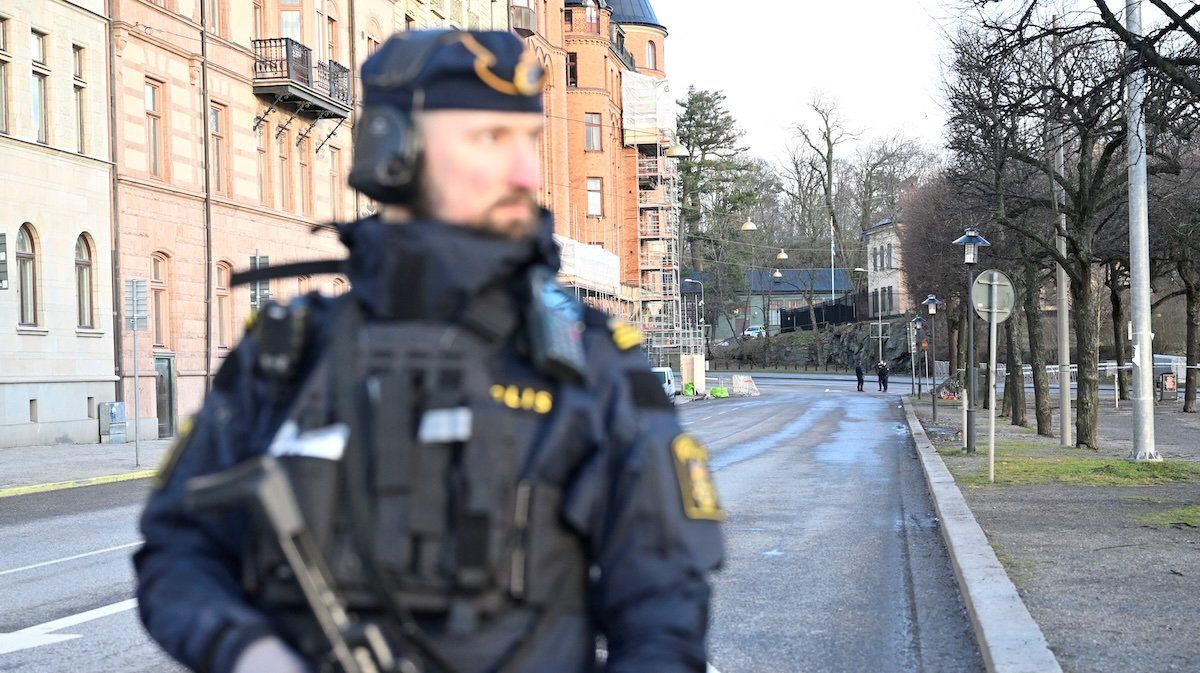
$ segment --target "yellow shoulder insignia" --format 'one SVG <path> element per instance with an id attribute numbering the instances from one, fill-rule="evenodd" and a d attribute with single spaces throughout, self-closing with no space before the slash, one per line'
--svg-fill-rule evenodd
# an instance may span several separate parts
<path id="1" fill-rule="evenodd" d="M 612 333 L 613 340 L 618 349 L 622 351 L 627 351 L 632 349 L 642 343 L 642 335 L 639 329 L 629 324 L 614 318 L 610 320 L 608 326 Z"/>
<path id="2" fill-rule="evenodd" d="M 160 463 L 153 480 L 155 489 L 162 489 L 169 480 L 177 464 L 190 437 L 194 425 L 192 417 L 186 416 L 180 419 L 179 433 L 176 439 Z"/>
<path id="3" fill-rule="evenodd" d="M 709 452 L 688 434 L 681 434 L 672 442 L 672 453 L 680 487 L 684 512 L 688 518 L 721 521 L 725 520 L 725 514 L 719 503 L 717 493 L 708 464 L 709 460 Z"/>

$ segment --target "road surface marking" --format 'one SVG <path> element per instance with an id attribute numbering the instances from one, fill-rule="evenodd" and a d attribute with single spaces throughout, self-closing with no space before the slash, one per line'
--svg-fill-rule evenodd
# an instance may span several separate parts
<path id="1" fill-rule="evenodd" d="M 134 609 L 138 600 L 134 598 L 55 620 L 10 633 L 0 634 L 0 655 L 75 639 L 82 636 L 72 634 L 56 634 L 52 632 Z"/>
<path id="2" fill-rule="evenodd" d="M 141 545 L 141 541 L 88 552 L 66 557 L 2 571 L 0 571 L 0 576 L 6 575 L 64 562 L 124 549 Z"/>

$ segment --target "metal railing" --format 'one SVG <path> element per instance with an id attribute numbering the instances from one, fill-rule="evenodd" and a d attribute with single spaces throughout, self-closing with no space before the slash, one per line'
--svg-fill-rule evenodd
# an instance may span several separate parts
<path id="1" fill-rule="evenodd" d="M 632 53 L 622 45 L 616 42 L 610 41 L 610 47 L 617 55 L 625 66 L 630 70 L 636 70 L 637 66 L 636 61 Z"/>
<path id="2" fill-rule="evenodd" d="M 638 191 L 638 200 L 639 206 L 659 206 L 668 207 L 672 205 L 669 195 L 666 189 L 662 187 L 654 189 Z"/>
<path id="3" fill-rule="evenodd" d="M 658 212 L 651 211 L 643 214 L 639 219 L 639 236 L 645 238 L 673 238 L 675 234 L 667 219 Z"/>
<path id="4" fill-rule="evenodd" d="M 352 105 L 352 92 L 349 68 L 334 61 L 320 62 L 313 66 L 312 50 L 291 38 L 254 39 L 253 44 L 255 53 L 254 76 L 256 80 L 284 79 L 311 89 L 345 105 Z"/>

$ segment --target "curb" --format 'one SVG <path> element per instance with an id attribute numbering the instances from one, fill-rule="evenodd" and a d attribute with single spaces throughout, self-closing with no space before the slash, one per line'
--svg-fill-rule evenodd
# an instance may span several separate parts
<path id="1" fill-rule="evenodd" d="M 940 455 L 935 450 L 918 419 L 909 400 L 903 399 L 907 422 L 918 452 L 931 496 L 940 521 L 940 528 L 986 669 L 990 673 L 1062 673 L 1061 667 L 1050 649 L 1040 628 L 1034 620 L 997 558 Z"/>
<path id="2" fill-rule="evenodd" d="M 120 482 L 154 477 L 156 470 L 146 470 L 135 472 L 101 476 L 74 480 L 0 489 L 0 498 L 11 497 L 30 494 Z"/>

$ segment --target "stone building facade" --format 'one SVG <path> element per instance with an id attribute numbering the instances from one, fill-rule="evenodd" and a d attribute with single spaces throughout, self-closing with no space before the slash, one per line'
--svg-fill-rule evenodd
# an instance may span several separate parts
<path id="1" fill-rule="evenodd" d="M 870 259 L 868 270 L 868 298 L 871 317 L 905 315 L 911 308 L 911 301 L 907 288 L 907 277 L 904 270 L 902 253 L 898 230 L 903 225 L 889 218 L 879 221 L 864 232 L 864 238 Z"/>
<path id="2" fill-rule="evenodd" d="M 0 447 L 53 443 L 96 441 L 98 405 L 114 399 L 111 237 L 112 224 L 107 29 L 103 0 L 9 0 L 0 5 L 0 335 Z"/>

